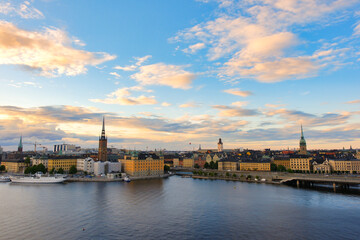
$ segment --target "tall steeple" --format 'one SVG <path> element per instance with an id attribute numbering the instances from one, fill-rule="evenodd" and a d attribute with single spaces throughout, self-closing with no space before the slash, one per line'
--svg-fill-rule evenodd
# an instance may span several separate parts
<path id="1" fill-rule="evenodd" d="M 306 142 L 304 137 L 302 123 L 301 125 L 301 132 L 300 145 L 300 149 L 299 154 L 302 155 L 306 155 L 307 153 L 307 149 Z"/>
<path id="2" fill-rule="evenodd" d="M 21 134 L 19 143 L 18 148 L 18 152 L 20 152 L 20 154 L 23 150 L 22 136 Z"/>
<path id="3" fill-rule="evenodd" d="M 105 130 L 105 118 L 103 115 L 103 122 L 102 126 L 101 139 L 106 139 Z"/>
<path id="4" fill-rule="evenodd" d="M 218 147 L 218 152 L 223 152 L 223 144 L 221 138 L 219 138 Z"/>
<path id="5" fill-rule="evenodd" d="M 98 160 L 103 162 L 107 161 L 107 139 L 105 133 L 105 117 L 103 117 L 103 121 L 102 128 L 101 136 L 99 138 L 99 143 L 98 156 Z"/>

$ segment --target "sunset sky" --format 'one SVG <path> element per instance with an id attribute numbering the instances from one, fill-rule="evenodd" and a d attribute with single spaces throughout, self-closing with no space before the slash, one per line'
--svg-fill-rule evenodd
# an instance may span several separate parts
<path id="1" fill-rule="evenodd" d="M 106 130 L 109 147 L 145 149 L 191 150 L 201 144 L 202 148 L 215 148 L 218 138 L 223 138 L 224 148 L 281 149 L 298 148 L 301 123 L 309 149 L 360 147 L 360 0 L 120 0 L 114 1 L 64 0 L 36 0 L 32 1 L 0 0 L 0 146 L 6 150 L 15 150 L 22 133 L 25 150 L 33 149 L 32 143 L 36 141 L 51 149 L 53 144 L 66 143 L 87 147 L 98 147 L 98 137 L 101 131 L 102 115 L 106 117 Z"/>

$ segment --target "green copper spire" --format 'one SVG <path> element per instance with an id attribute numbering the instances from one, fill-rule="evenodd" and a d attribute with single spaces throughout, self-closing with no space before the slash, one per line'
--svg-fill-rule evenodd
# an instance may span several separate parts
<path id="1" fill-rule="evenodd" d="M 22 136 L 21 134 L 20 141 L 18 147 L 19 148 L 23 148 L 22 140 Z"/>
<path id="2" fill-rule="evenodd" d="M 301 133 L 300 146 L 306 146 L 306 142 L 304 137 L 302 123 L 301 126 Z"/>

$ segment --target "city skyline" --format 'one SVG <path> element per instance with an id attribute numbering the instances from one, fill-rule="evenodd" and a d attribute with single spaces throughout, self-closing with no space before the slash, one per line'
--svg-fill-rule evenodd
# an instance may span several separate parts
<path id="1" fill-rule="evenodd" d="M 102 119 L 106 116 L 106 132 L 109 147 L 146 149 L 191 150 L 201 144 L 202 148 L 216 148 L 217 139 L 223 138 L 225 148 L 277 149 L 298 148 L 301 123 L 303 127 L 308 149 L 360 148 L 359 71 L 360 2 L 348 0 L 317 1 L 313 0 L 289 1 L 275 0 L 235 1 L 229 0 L 145 1 L 115 1 L 107 5 L 99 1 L 88 2 L 82 1 L 35 0 L 31 1 L 0 1 L 0 133 L 0 146 L 7 150 L 15 150 L 22 135 L 25 150 L 33 149 L 26 142 L 38 142 L 49 147 L 55 144 L 64 143 L 97 148 Z"/>

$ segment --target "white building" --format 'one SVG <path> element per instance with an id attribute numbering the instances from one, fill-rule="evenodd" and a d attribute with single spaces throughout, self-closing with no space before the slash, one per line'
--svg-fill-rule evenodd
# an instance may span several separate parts
<path id="1" fill-rule="evenodd" d="M 95 163 L 93 159 L 91 158 L 88 158 L 84 159 L 77 159 L 77 170 L 80 171 L 91 173 L 94 173 L 94 163 Z"/>
<path id="2" fill-rule="evenodd" d="M 119 172 L 121 172 L 121 162 L 107 162 L 108 164 L 108 173 Z"/>
<path id="3" fill-rule="evenodd" d="M 76 146 L 71 144 L 60 144 L 58 145 L 54 145 L 53 151 L 56 153 L 61 152 L 71 152 L 76 150 Z"/>
<path id="4" fill-rule="evenodd" d="M 94 174 L 97 175 L 106 174 L 108 173 L 121 172 L 121 163 L 119 162 L 106 162 L 96 161 L 98 162 L 94 162 Z"/>

